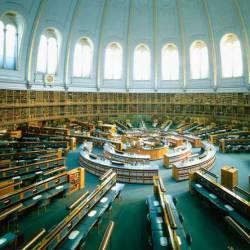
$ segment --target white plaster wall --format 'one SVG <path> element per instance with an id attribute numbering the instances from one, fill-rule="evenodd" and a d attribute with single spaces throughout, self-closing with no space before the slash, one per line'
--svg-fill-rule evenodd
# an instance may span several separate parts
<path id="1" fill-rule="evenodd" d="M 248 55 L 250 46 L 250 0 L 244 0 L 104 0 L 1 0 L 0 5 L 0 16 L 8 11 L 18 12 L 24 18 L 25 24 L 17 70 L 10 70 L 0 69 L 0 88 L 13 88 L 22 89 L 29 88 L 38 89 L 61 90 L 66 89 L 74 91 L 145 92 L 213 92 L 236 91 L 240 92 L 249 91 L 250 56 Z M 43 81 L 43 75 L 36 73 L 37 51 L 41 34 L 48 26 L 58 30 L 61 38 L 58 70 L 54 86 L 46 86 Z M 244 66 L 244 76 L 236 79 L 222 79 L 220 61 L 220 40 L 223 35 L 230 32 L 237 34 L 242 43 Z M 75 78 L 72 76 L 74 47 L 79 37 L 88 37 L 93 41 L 94 49 L 93 69 L 90 79 Z M 207 42 L 209 52 L 210 72 L 209 78 L 204 80 L 190 80 L 190 69 L 189 50 L 192 42 L 197 39 Z M 105 48 L 111 41 L 118 41 L 123 47 L 123 78 L 117 81 L 103 79 L 103 67 Z M 161 81 L 161 48 L 168 42 L 175 43 L 179 50 L 180 62 L 180 81 Z M 135 47 L 140 43 L 147 44 L 151 52 L 151 81 L 133 81 L 133 54 Z M 212 51 L 212 44 L 213 40 L 215 44 L 216 65 L 213 64 Z M 217 70 L 217 86 L 214 85 L 214 66 Z M 186 52 L 186 57 L 183 57 L 183 48 Z M 211 29 L 214 39 L 212 39 L 209 29 Z M 207 4 L 208 9 L 204 8 L 204 3 Z M 186 82 L 185 89 L 182 83 Z M 211 27 L 206 12 L 211 22 Z"/>

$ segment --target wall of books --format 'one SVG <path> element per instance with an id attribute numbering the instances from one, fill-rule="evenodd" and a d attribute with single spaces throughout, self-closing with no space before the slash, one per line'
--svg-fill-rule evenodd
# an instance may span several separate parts
<path id="1" fill-rule="evenodd" d="M 0 127 L 3 128 L 17 124 L 35 121 L 43 121 L 68 118 L 83 118 L 90 121 L 99 119 L 108 120 L 112 118 L 121 117 L 127 118 L 133 115 L 167 116 L 204 117 L 213 120 L 234 120 L 249 125 L 250 119 L 250 93 L 210 94 L 196 94 L 191 93 L 179 94 L 157 93 L 105 93 L 63 92 L 43 91 L 21 90 L 0 90 Z"/>

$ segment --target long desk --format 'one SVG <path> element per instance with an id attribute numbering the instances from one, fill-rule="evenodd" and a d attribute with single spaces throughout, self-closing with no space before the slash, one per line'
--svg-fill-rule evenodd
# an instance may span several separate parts
<path id="1" fill-rule="evenodd" d="M 121 122 L 117 120 L 114 121 L 115 123 L 120 129 L 125 131 L 129 129 L 129 127 Z"/>
<path id="2" fill-rule="evenodd" d="M 173 120 L 168 120 L 164 122 L 160 127 L 160 129 L 166 132 L 167 131 L 168 131 L 173 122 L 171 121 Z"/>
<path id="3" fill-rule="evenodd" d="M 70 148 L 69 142 L 69 138 L 65 137 L 62 138 L 54 137 L 54 140 L 53 137 L 42 138 L 42 135 L 40 135 L 37 137 L 38 141 L 28 141 L 26 140 L 30 138 L 28 136 L 20 139 L 24 141 L 17 141 L 9 143 L 9 146 L 13 147 L 17 149 L 19 148 L 23 148 L 27 149 L 34 148 L 55 149 L 59 149 L 60 148 L 65 154 L 68 153 L 68 152 Z"/>
<path id="4" fill-rule="evenodd" d="M 183 130 L 184 133 L 188 133 L 192 132 L 193 134 L 193 131 L 199 129 L 201 125 L 202 127 L 202 124 L 200 123 L 193 123 L 190 127 Z"/>
<path id="5" fill-rule="evenodd" d="M 44 180 L 47 178 L 49 178 L 64 172 L 66 171 L 66 166 L 58 166 L 49 169 L 39 170 L 41 171 L 27 173 L 22 175 L 15 176 L 4 181 L 0 182 L 1 186 L 0 191 L 0 195 L 4 195 L 14 191 L 28 186 L 39 181 Z"/>
<path id="6" fill-rule="evenodd" d="M 204 174 L 202 171 L 196 171 L 190 175 L 190 191 L 196 193 L 202 197 L 214 207 L 225 217 L 230 217 L 232 222 L 234 220 L 235 229 L 250 243 L 250 203 L 246 200 L 223 186 Z"/>
<path id="7" fill-rule="evenodd" d="M 5 195 L 0 196 L 0 221 L 11 215 L 9 212 L 16 206 L 20 204 L 22 205 L 17 211 L 13 209 L 13 212 L 21 211 L 32 206 L 36 204 L 41 200 L 45 198 L 48 198 L 62 192 L 68 188 L 68 176 L 66 172 L 65 172 L 36 183 Z M 51 193 L 47 193 L 48 190 Z"/>
<path id="8" fill-rule="evenodd" d="M 116 149 L 122 150 L 122 142 L 119 140 L 115 140 L 99 137 L 93 136 L 81 135 L 73 133 L 69 136 L 75 137 L 78 143 L 82 143 L 86 141 L 88 141 L 92 142 L 96 145 L 100 145 L 102 146 L 106 143 L 110 143 L 114 145 L 115 145 Z"/>
<path id="9" fill-rule="evenodd" d="M 60 158 L 56 159 L 41 161 L 31 164 L 26 164 L 28 165 L 14 167 L 12 168 L 0 169 L 0 180 L 1 180 L 13 177 L 35 172 L 47 170 L 52 168 L 64 166 L 65 162 L 63 158 Z"/>
<path id="10" fill-rule="evenodd" d="M 199 123 L 195 122 L 194 123 L 186 124 L 186 125 L 181 127 L 181 128 L 176 129 L 177 132 L 180 133 L 184 133 L 189 132 L 189 130 L 191 131 L 192 129 L 198 127 L 199 125 Z"/>
<path id="11" fill-rule="evenodd" d="M 94 131 L 96 126 L 92 123 L 87 121 L 73 120 L 72 119 L 71 124 L 73 121 L 73 123 L 78 125 L 82 127 L 83 129 L 92 132 L 90 131 Z"/>
<path id="12" fill-rule="evenodd" d="M 105 173 L 104 177 L 100 178 L 101 182 L 94 191 L 82 200 L 78 201 L 76 205 L 72 209 L 66 217 L 49 231 L 38 240 L 32 240 L 27 244 L 35 250 L 56 249 L 77 249 L 78 245 L 85 239 L 88 233 L 95 223 L 98 222 L 103 213 L 104 213 L 111 204 L 111 203 L 120 192 L 122 188 L 120 185 L 116 185 L 116 174 L 110 170 L 108 173 Z"/>
<path id="13" fill-rule="evenodd" d="M 194 132 L 193 134 L 202 138 L 203 139 L 207 139 L 207 137 L 211 134 L 217 133 L 224 132 L 227 130 L 224 126 L 216 126 L 218 127 L 214 127 L 204 128 L 200 130 Z"/>
<path id="14" fill-rule="evenodd" d="M 220 151 L 224 153 L 231 152 L 236 152 L 240 153 L 245 152 L 245 153 L 250 152 L 250 138 L 246 138 L 248 139 L 223 139 L 219 140 L 219 147 Z"/>
<path id="15" fill-rule="evenodd" d="M 6 160 L 12 159 L 10 160 L 19 159 L 17 160 L 25 159 L 29 159 L 36 158 L 42 155 L 46 155 L 52 153 L 53 153 L 57 150 L 50 149 L 46 150 L 45 149 L 41 150 L 34 150 L 18 152 L 14 152 L 8 153 L 0 154 L 0 160 Z"/>
<path id="16" fill-rule="evenodd" d="M 116 183 L 100 200 L 95 206 L 87 215 L 74 229 L 64 240 L 59 246 L 58 248 L 61 250 L 73 250 L 78 249 L 78 247 L 82 244 L 84 244 L 87 238 L 88 234 L 95 224 L 96 224 L 100 221 L 103 214 L 107 211 L 109 207 L 111 207 L 114 200 L 118 197 L 124 186 L 124 184 Z"/>
<path id="17" fill-rule="evenodd" d="M 173 201 L 173 197 L 171 195 L 167 195 L 166 191 L 161 178 L 159 177 L 154 177 L 154 195 L 147 197 L 148 213 L 148 218 L 150 222 L 151 228 L 152 244 L 154 250 L 163 249 L 167 249 L 180 250 L 189 249 L 189 244 L 191 244 L 191 236 L 187 237 L 182 224 L 180 220 L 180 216 Z M 187 242 L 187 238 L 189 238 L 189 243 Z"/>
<path id="18" fill-rule="evenodd" d="M 232 130 L 228 132 L 217 133 L 210 135 L 209 136 L 209 142 L 214 144 L 219 143 L 217 142 L 221 139 L 226 139 L 231 136 L 235 137 L 236 136 L 240 137 L 239 138 L 243 136 L 248 136 L 250 135 L 250 131 L 246 130 L 242 131 L 236 130 L 237 131 Z"/>
<path id="19" fill-rule="evenodd" d="M 2 147 L 7 148 L 5 147 L 10 147 L 15 149 L 22 148 L 43 148 L 67 148 L 68 146 L 68 141 L 64 140 L 58 140 L 60 141 L 54 140 L 48 140 L 30 141 L 21 141 L 18 140 L 14 141 L 6 141 L 6 143 L 0 145 L 0 150 Z"/>
<path id="20" fill-rule="evenodd" d="M 9 232 L 5 234 L 1 237 L 0 238 L 0 250 L 12 249 L 16 249 L 16 242 L 18 237 L 16 233 Z"/>
<path id="21" fill-rule="evenodd" d="M 43 127 L 29 126 L 27 130 L 27 131 L 32 132 L 38 134 L 43 134 L 56 135 L 69 136 L 70 132 L 70 130 L 66 128 L 47 127 Z"/>
<path id="22" fill-rule="evenodd" d="M 57 159 L 62 157 L 62 151 L 60 150 L 56 150 L 52 152 L 47 154 L 37 156 L 37 158 L 34 158 L 26 160 L 0 160 L 0 169 L 14 168 L 16 167 L 27 166 L 30 164 L 32 164 L 41 161 L 45 161 Z"/>

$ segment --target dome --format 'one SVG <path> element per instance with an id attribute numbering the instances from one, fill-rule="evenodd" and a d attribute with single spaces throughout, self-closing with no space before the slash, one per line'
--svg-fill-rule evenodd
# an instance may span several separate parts
<path id="1" fill-rule="evenodd" d="M 29 89 L 40 90 L 58 90 L 102 92 L 157 92 L 161 93 L 196 92 L 245 92 L 249 90 L 250 82 L 250 18 L 249 14 L 250 0 L 99 0 L 54 0 L 42 1 L 2 0 L 0 4 L 0 32 L 4 32 L 4 27 L 9 24 L 16 28 L 17 37 L 16 44 L 13 44 L 13 53 L 7 56 L 0 40 L 0 83 L 3 88 Z M 46 86 L 46 74 L 52 75 L 54 82 L 53 86 Z"/>

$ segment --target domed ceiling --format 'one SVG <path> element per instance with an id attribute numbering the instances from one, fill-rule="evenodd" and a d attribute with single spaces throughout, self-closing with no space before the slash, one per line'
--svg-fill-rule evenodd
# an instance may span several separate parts
<path id="1" fill-rule="evenodd" d="M 0 0 L 0 15 L 2 19 L 6 13 L 13 13 L 17 16 L 16 20 L 18 28 L 22 24 L 21 40 L 18 45 L 18 57 L 16 69 L 12 70 L 0 68 L 0 82 L 1 88 L 69 90 L 70 91 L 137 92 L 220 92 L 233 91 L 238 92 L 249 91 L 250 81 L 250 0 L 244 0 L 98 0 Z M 44 81 L 44 74 L 37 72 L 37 59 L 39 43 L 42 33 L 47 29 L 57 30 L 59 43 L 58 64 L 53 84 L 48 85 Z M 236 35 L 241 44 L 243 65 L 243 73 L 241 77 L 222 78 L 220 42 L 223 36 L 231 33 Z M 74 77 L 73 73 L 74 61 L 74 52 L 76 44 L 81 37 L 89 38 L 93 45 L 93 57 L 91 73 L 90 77 Z M 209 66 L 208 76 L 203 79 L 192 79 L 190 65 L 190 47 L 195 40 L 203 41 L 207 45 Z M 120 79 L 104 79 L 105 48 L 112 42 L 118 42 L 122 48 L 122 74 Z M 162 49 L 168 42 L 177 46 L 179 53 L 179 76 L 177 80 L 162 80 Z M 134 52 L 137 44 L 145 44 L 150 51 L 150 79 L 134 80 L 133 76 L 134 58 Z"/>

